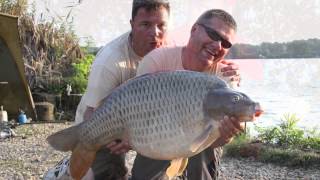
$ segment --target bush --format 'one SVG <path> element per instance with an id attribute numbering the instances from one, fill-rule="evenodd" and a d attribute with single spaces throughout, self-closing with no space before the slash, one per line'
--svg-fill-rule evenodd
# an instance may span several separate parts
<path id="1" fill-rule="evenodd" d="M 272 163 L 284 166 L 294 167 L 295 166 L 301 167 L 320 166 L 320 154 L 316 152 L 307 152 L 302 150 L 290 148 L 286 148 L 277 146 L 272 146 L 264 144 L 258 142 L 256 143 L 252 143 L 248 135 L 243 134 L 236 137 L 231 143 L 224 146 L 224 155 L 226 156 L 238 158 L 243 157 L 252 157 L 259 161 L 267 163 Z"/>
<path id="2" fill-rule="evenodd" d="M 301 120 L 294 115 L 295 114 L 289 115 L 291 114 L 287 114 L 281 119 L 281 123 L 278 127 L 256 128 L 259 133 L 258 138 L 260 140 L 264 143 L 268 144 L 272 144 L 285 147 L 296 148 L 300 149 L 311 148 L 318 150 L 320 150 L 320 137 L 316 129 L 307 133 L 303 130 L 298 127 L 297 128 L 297 123 Z"/>
<path id="3" fill-rule="evenodd" d="M 239 156 L 239 150 L 244 147 L 244 146 L 250 142 L 250 139 L 249 134 L 242 133 L 240 134 L 234 138 L 232 142 L 224 146 L 224 154 L 228 156 L 235 157 Z"/>
<path id="4" fill-rule="evenodd" d="M 67 83 L 71 85 L 72 87 L 72 92 L 81 94 L 84 93 L 87 86 L 88 78 L 89 73 L 91 65 L 95 57 L 94 55 L 90 54 L 87 55 L 77 63 L 74 63 L 72 64 L 73 72 L 72 76 L 68 78 Z"/>
<path id="5" fill-rule="evenodd" d="M 297 122 L 301 121 L 294 115 L 287 114 L 281 119 L 281 123 L 278 127 L 256 128 L 259 133 L 257 139 L 251 139 L 249 133 L 238 136 L 229 144 L 224 146 L 224 155 L 234 157 L 253 157 L 258 160 L 264 162 L 273 163 L 286 166 L 297 166 L 301 167 L 320 166 L 320 133 L 316 127 L 312 130 L 304 131 L 297 127 Z"/>

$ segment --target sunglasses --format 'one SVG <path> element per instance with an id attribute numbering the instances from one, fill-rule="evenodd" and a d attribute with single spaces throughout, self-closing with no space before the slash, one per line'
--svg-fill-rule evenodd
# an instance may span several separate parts
<path id="1" fill-rule="evenodd" d="M 232 44 L 227 40 L 226 40 L 222 37 L 221 36 L 217 31 L 203 24 L 199 23 L 196 23 L 199 25 L 204 28 L 207 34 L 210 38 L 211 39 L 214 41 L 220 41 L 223 48 L 227 49 L 231 48 Z"/>

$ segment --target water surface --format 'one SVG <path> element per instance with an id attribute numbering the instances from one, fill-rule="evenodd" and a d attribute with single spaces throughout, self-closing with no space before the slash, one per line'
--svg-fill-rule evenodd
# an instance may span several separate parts
<path id="1" fill-rule="evenodd" d="M 237 89 L 247 94 L 255 100 L 260 102 L 265 111 L 255 124 L 259 126 L 268 126 L 277 124 L 284 114 L 289 113 L 294 113 L 302 120 L 297 124 L 301 127 L 312 128 L 319 124 L 320 124 L 320 59 L 255 59 L 253 60 L 234 60 L 240 65 L 242 81 L 241 82 L 241 86 Z"/>

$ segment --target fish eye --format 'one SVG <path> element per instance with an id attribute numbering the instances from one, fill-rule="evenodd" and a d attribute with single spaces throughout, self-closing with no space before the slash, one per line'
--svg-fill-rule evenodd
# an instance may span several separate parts
<path id="1" fill-rule="evenodd" d="M 238 102 L 240 100 L 240 96 L 236 95 L 238 96 L 233 96 L 232 102 L 233 101 L 234 102 Z"/>

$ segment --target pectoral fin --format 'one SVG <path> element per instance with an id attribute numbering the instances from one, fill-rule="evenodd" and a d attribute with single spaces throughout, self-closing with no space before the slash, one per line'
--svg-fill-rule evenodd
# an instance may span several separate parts
<path id="1" fill-rule="evenodd" d="M 201 135 L 196 138 L 192 144 L 190 148 L 191 153 L 192 152 L 194 152 L 198 151 L 199 148 L 204 144 L 205 144 L 208 139 L 211 132 L 213 128 L 213 125 L 209 124 L 211 125 L 208 125 Z"/>
<path id="2" fill-rule="evenodd" d="M 188 158 L 178 158 L 180 159 L 176 159 L 172 160 L 170 166 L 167 168 L 166 173 L 167 177 L 171 180 L 173 177 L 182 175 L 183 172 L 187 166 L 188 162 Z"/>

